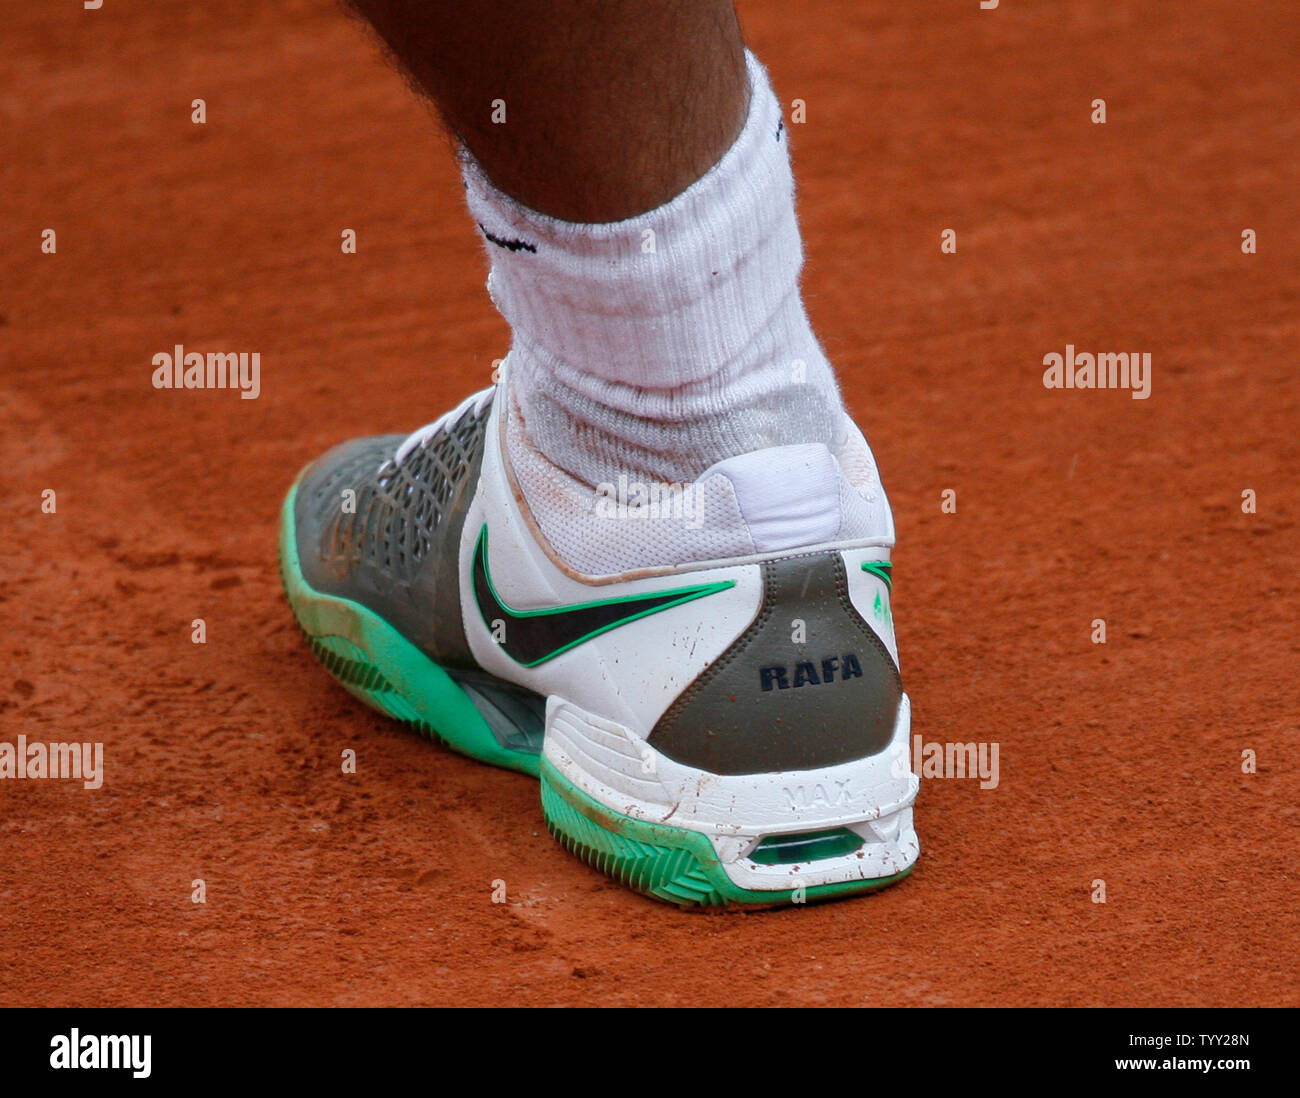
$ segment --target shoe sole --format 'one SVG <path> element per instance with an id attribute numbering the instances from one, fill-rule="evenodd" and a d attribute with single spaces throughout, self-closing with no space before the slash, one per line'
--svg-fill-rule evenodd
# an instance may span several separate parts
<path id="1" fill-rule="evenodd" d="M 784 890 L 751 890 L 738 886 L 727 876 L 709 839 L 700 832 L 634 819 L 599 803 L 561 775 L 549 759 L 542 758 L 540 779 L 543 810 L 550 833 L 569 851 L 594 868 L 641 894 L 686 907 L 724 907 L 733 905 L 756 908 L 812 903 L 875 891 L 904 879 L 912 867 L 890 876 Z"/>
<path id="2" fill-rule="evenodd" d="M 454 678 L 372 610 L 352 600 L 315 591 L 303 576 L 298 555 L 294 507 L 298 486 L 296 481 L 282 506 L 279 542 L 281 575 L 290 607 L 312 653 L 336 681 L 364 704 L 473 759 L 540 778 L 542 812 L 551 835 L 578 858 L 640 894 L 687 908 L 745 907 L 758 908 L 817 902 L 875 891 L 907 877 L 912 866 L 890 876 L 784 890 L 754 890 L 739 886 L 727 876 L 708 837 L 697 831 L 636 819 L 603 806 L 564 777 L 540 752 L 540 738 L 526 746 L 507 746 L 469 693 Z M 481 704 L 486 686 L 476 690 Z"/>

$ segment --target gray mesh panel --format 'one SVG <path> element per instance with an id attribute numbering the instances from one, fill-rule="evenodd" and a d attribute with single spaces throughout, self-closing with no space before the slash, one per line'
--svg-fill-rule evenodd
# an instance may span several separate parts
<path id="1" fill-rule="evenodd" d="M 366 440 L 313 484 L 311 497 L 307 502 L 317 518 L 321 536 L 319 550 L 320 560 L 345 566 L 362 565 L 379 570 L 401 582 L 409 583 L 437 540 L 439 528 L 448 517 L 448 507 L 461 483 L 475 466 L 483 448 L 485 429 L 490 403 L 477 415 L 471 410 L 411 454 L 396 471 L 387 463 L 403 440 L 401 435 L 383 436 Z M 356 492 L 356 513 L 342 511 L 339 501 L 345 488 Z"/>

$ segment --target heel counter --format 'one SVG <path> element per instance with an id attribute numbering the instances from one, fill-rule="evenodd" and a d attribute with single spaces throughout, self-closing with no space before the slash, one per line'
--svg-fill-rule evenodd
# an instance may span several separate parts
<path id="1" fill-rule="evenodd" d="M 673 760 L 715 774 L 736 774 L 817 769 L 867 757 L 884 750 L 891 740 L 902 695 L 901 676 L 886 644 L 852 604 L 843 556 L 833 551 L 792 556 L 763 563 L 763 598 L 753 622 L 670 706 L 653 728 L 648 743 Z"/>

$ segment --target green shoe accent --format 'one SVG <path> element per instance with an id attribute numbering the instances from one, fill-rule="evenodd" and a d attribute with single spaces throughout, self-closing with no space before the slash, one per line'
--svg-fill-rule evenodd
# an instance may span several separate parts
<path id="1" fill-rule="evenodd" d="M 654 614 L 735 587 L 735 581 L 728 580 L 641 595 L 622 596 L 536 610 L 515 610 L 501 600 L 490 575 L 487 551 L 488 528 L 485 522 L 481 528 L 474 554 L 474 596 L 485 625 L 491 630 L 494 620 L 504 619 L 514 623 L 506 632 L 500 648 L 523 667 L 536 667 L 599 635 Z M 541 633 L 533 633 L 530 627 L 538 618 L 549 623 Z"/>
<path id="2" fill-rule="evenodd" d="M 885 583 L 888 588 L 892 589 L 892 561 L 866 561 L 860 565 L 863 570 L 875 575 Z"/>
<path id="3" fill-rule="evenodd" d="M 537 776 L 539 755 L 502 746 L 481 713 L 453 678 L 377 614 L 355 601 L 316 592 L 303 578 L 298 557 L 294 505 L 299 485 L 296 481 L 282 507 L 279 544 L 281 571 L 288 601 L 313 653 L 335 679 L 362 702 L 477 760 Z"/>
<path id="4" fill-rule="evenodd" d="M 857 849 L 864 843 L 862 837 L 845 827 L 818 832 L 773 835 L 764 838 L 750 854 L 751 860 L 763 865 L 784 864 L 796 864 L 845 855 Z"/>
<path id="5" fill-rule="evenodd" d="M 735 885 L 724 871 L 708 838 L 699 832 L 638 820 L 604 807 L 561 775 L 551 762 L 543 757 L 540 771 L 543 812 L 552 836 L 579 858 L 636 891 L 681 906 L 718 907 L 733 904 L 758 908 L 796 903 L 794 890 L 751 890 Z M 876 890 L 903 879 L 912 867 L 889 877 L 806 887 L 801 902 L 817 902 Z"/>

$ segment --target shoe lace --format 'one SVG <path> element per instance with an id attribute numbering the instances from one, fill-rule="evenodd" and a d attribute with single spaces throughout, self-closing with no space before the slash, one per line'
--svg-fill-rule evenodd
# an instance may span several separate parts
<path id="1" fill-rule="evenodd" d="M 495 385 L 473 394 L 451 409 L 445 412 L 432 422 L 411 433 L 398 448 L 393 457 L 384 461 L 379 468 L 379 476 L 390 475 L 398 470 L 404 461 L 414 452 L 426 448 L 438 433 L 457 424 L 468 414 L 480 415 L 495 391 Z"/>

